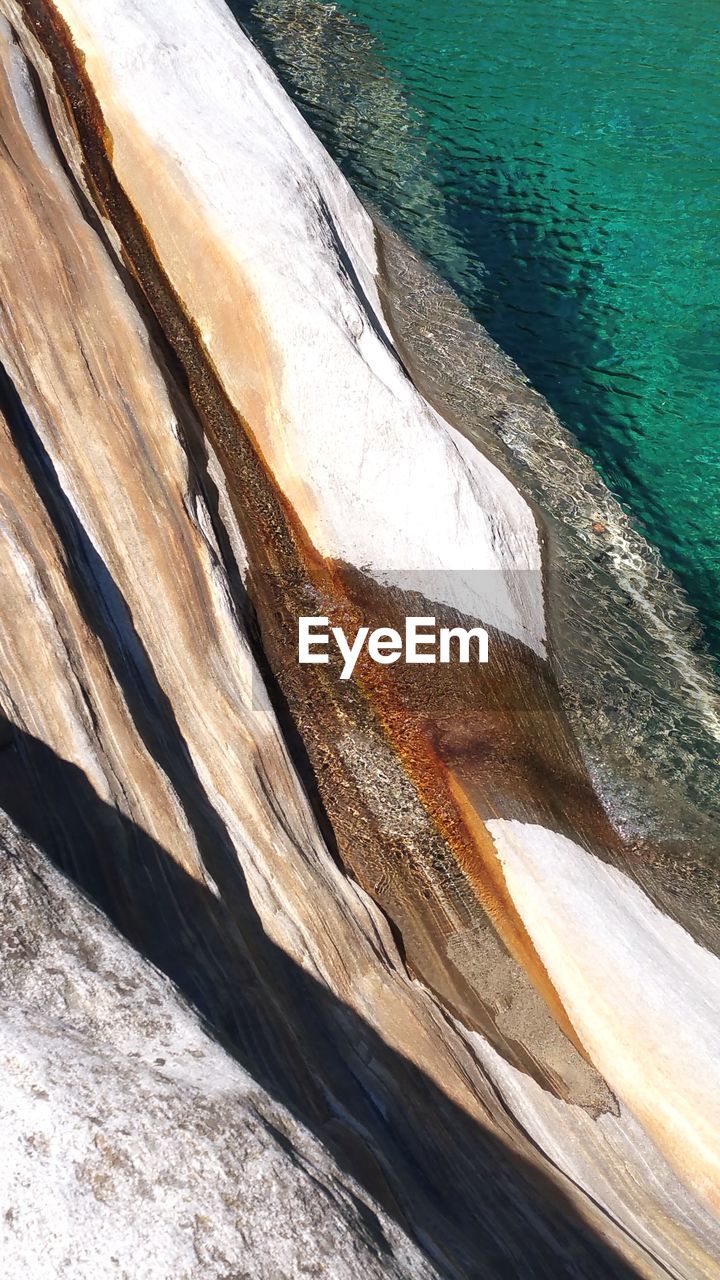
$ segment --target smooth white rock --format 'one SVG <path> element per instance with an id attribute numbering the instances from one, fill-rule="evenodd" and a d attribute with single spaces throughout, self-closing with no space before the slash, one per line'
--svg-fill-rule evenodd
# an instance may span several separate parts
<path id="1" fill-rule="evenodd" d="M 609 866 L 566 837 L 535 824 L 497 819 L 486 822 L 499 854 L 508 889 L 578 1035 L 605 1079 L 637 1116 L 682 1177 L 713 1207 L 720 1207 L 720 960 L 695 942 L 681 926 L 658 910 L 637 884 L 617 868 Z"/>
<path id="2" fill-rule="evenodd" d="M 407 573 L 419 573 L 433 600 L 451 605 L 545 652 L 540 543 L 531 508 L 503 475 L 426 404 L 403 371 L 383 321 L 374 277 L 377 267 L 372 222 L 338 170 L 220 0 L 185 0 L 169 8 L 140 0 L 59 0 L 58 6 L 84 55 L 113 139 L 115 167 L 126 186 L 132 186 L 132 164 L 123 167 L 123 129 L 148 142 L 176 176 L 180 172 L 186 192 L 256 298 L 282 365 L 270 440 L 263 442 L 273 473 L 298 510 L 313 544 L 323 555 L 347 561 L 394 585 L 407 586 Z M 208 298 L 206 316 L 196 316 L 209 351 L 228 386 L 233 375 L 213 328 L 213 300 Z M 157 210 L 150 201 L 138 210 L 153 235 Z"/>

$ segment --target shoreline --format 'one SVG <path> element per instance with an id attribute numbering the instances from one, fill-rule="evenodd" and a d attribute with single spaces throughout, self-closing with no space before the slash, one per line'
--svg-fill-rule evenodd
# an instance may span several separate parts
<path id="1" fill-rule="evenodd" d="M 667 782 L 688 793 L 683 817 L 690 828 L 702 796 L 701 832 L 692 843 L 698 851 L 710 839 L 701 862 L 711 870 L 720 860 L 716 821 L 720 821 L 720 781 L 716 767 L 720 740 L 720 682 L 705 654 L 694 649 L 696 614 L 685 593 L 606 488 L 593 464 L 511 359 L 468 312 L 455 293 L 376 212 L 372 211 L 378 249 L 378 283 L 384 316 L 405 365 L 425 399 L 503 472 L 532 508 L 540 533 L 551 657 L 583 755 L 615 819 L 622 818 L 623 785 L 638 782 L 640 807 L 650 760 Z M 654 749 L 651 737 L 638 741 L 634 714 L 620 703 L 610 718 L 608 699 L 631 696 L 634 683 L 642 684 L 641 673 L 650 684 L 646 691 L 665 725 Z M 605 636 L 612 647 L 613 636 L 629 633 L 627 568 L 635 574 L 632 642 L 626 641 L 625 662 L 619 667 L 587 628 L 598 624 L 606 600 Z M 568 603 L 577 617 L 578 601 L 584 620 L 581 639 L 567 653 L 567 628 L 558 624 Z M 507 419 L 518 411 L 521 416 L 516 430 L 515 447 L 503 437 Z M 613 759 L 622 789 L 615 803 L 606 769 Z M 461 405 L 452 391 L 454 375 L 462 366 L 466 398 Z M 653 831 L 651 806 L 637 833 Z M 629 769 L 617 755 L 617 748 L 633 750 Z M 720 934 L 720 899 L 716 922 L 710 932 L 716 946 Z M 666 615 L 684 620 L 683 629 L 670 630 Z M 672 752 L 667 755 L 667 726 L 674 725 Z M 544 449 L 564 467 L 553 475 L 554 461 L 543 458 Z M 688 783 L 678 772 L 680 749 Z M 599 519 L 604 533 L 595 535 L 591 526 Z M 579 585 L 571 594 L 562 576 Z M 605 718 L 598 720 L 599 700 L 604 702 Z M 676 857 L 671 832 L 668 858 Z M 677 819 L 677 795 L 670 811 Z M 662 824 L 653 833 L 662 839 Z"/>

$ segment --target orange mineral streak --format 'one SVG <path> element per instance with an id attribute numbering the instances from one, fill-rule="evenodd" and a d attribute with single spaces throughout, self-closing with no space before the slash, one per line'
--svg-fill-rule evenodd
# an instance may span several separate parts
<path id="1" fill-rule="evenodd" d="M 384 669 L 367 660 L 358 664 L 359 679 L 408 775 L 412 780 L 437 829 L 447 842 L 480 903 L 513 956 L 519 961 L 552 1011 L 561 1028 L 579 1051 L 585 1052 L 510 895 L 492 837 L 465 794 L 462 785 L 438 754 L 423 729 L 408 714 L 407 707 L 394 697 L 391 683 Z"/>
<path id="2" fill-rule="evenodd" d="M 23 0 L 35 33 L 51 59 L 84 155 L 86 179 L 100 210 L 111 220 L 121 240 L 126 260 L 144 291 L 170 343 L 186 369 L 191 395 L 227 472 L 234 503 L 241 520 L 249 478 L 242 470 L 248 459 L 247 447 L 240 448 L 243 435 L 252 455 L 253 487 L 264 486 L 260 510 L 254 513 L 254 542 L 261 562 L 282 581 L 310 583 L 332 606 L 333 621 L 351 634 L 367 621 L 349 598 L 338 568 L 318 554 L 304 530 L 311 506 L 306 488 L 286 466 L 279 395 L 282 361 L 265 330 L 259 305 L 237 267 L 216 243 L 183 189 L 180 175 L 169 176 L 165 157 L 123 136 L 123 148 L 130 148 L 137 179 L 134 202 L 143 191 L 156 208 L 160 190 L 168 212 L 159 225 L 174 245 L 171 285 L 163 259 L 112 168 L 113 144 L 83 57 L 53 5 Z M 394 705 L 390 684 L 382 668 L 366 663 L 357 669 L 356 679 L 403 765 L 437 831 L 448 844 L 477 897 L 512 954 L 518 959 L 575 1045 L 578 1039 L 509 895 L 491 837 L 460 786 L 421 731 Z M 189 316 L 181 297 L 197 297 L 195 267 L 201 256 L 206 310 Z M 236 369 L 232 404 L 218 365 L 228 364 Z M 211 360 L 205 343 L 211 330 L 216 361 Z M 277 526 L 277 513 L 282 513 L 283 528 Z"/>

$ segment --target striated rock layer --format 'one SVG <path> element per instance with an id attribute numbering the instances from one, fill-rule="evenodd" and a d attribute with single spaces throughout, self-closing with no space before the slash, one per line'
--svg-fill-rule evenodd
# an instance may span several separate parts
<path id="1" fill-rule="evenodd" d="M 14 1255 L 31 1274 L 93 1275 L 115 1258 L 127 1275 L 356 1274 L 709 1276 L 718 1265 L 720 1187 L 720 978 L 716 913 L 691 852 L 671 895 L 654 882 L 652 848 L 639 852 L 601 796 L 565 703 L 543 518 L 498 465 L 421 395 L 395 345 L 371 220 L 220 0 L 185 0 L 169 14 L 142 0 L 0 0 L 0 597 L 2 601 L 0 805 L 42 852 L 9 836 L 6 948 L 9 1061 L 22 1064 L 13 1077 L 11 1197 L 33 1206 L 4 1219 Z M 408 613 L 489 628 L 490 660 L 486 667 L 380 667 L 364 657 L 345 683 L 337 666 L 297 666 L 297 617 L 312 614 L 344 627 L 400 625 Z M 45 863 L 47 857 L 89 895 L 143 957 L 170 978 L 205 1020 L 213 1079 L 160 1046 L 148 1005 L 160 1000 L 168 1038 L 204 1036 L 178 998 Z M 67 1210 L 49 1257 L 34 1252 L 60 1194 Z M 58 956 L 49 942 L 64 894 L 73 923 Z M 111 986 L 113 964 L 140 993 L 128 1011 Z M 237 1146 L 253 1143 L 264 1172 L 249 1172 Z M 137 1257 L 156 1220 L 163 1249 Z M 107 1231 L 107 1254 L 93 1255 L 82 1242 Z M 39 1134 L 40 1157 L 25 1161 L 31 1132 Z M 200 1117 L 182 1128 L 193 1094 Z M 97 1078 L 97 1118 L 86 1114 Z M 14 940 L 25 915 L 29 941 Z"/>

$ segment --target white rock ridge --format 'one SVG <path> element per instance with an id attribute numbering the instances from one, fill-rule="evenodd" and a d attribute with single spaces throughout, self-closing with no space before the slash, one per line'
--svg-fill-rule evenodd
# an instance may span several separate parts
<path id="1" fill-rule="evenodd" d="M 658 910 L 640 888 L 617 868 L 601 862 L 565 836 L 531 824 L 493 819 L 488 824 L 499 851 L 508 886 L 584 1044 L 604 1075 L 669 1156 L 683 1177 L 696 1185 L 715 1211 L 720 1207 L 720 1100 L 716 1086 L 720 1047 L 720 959 L 697 944 L 681 926 Z M 677 1080 L 677 1064 L 682 1063 L 683 1083 Z"/>
<path id="2" fill-rule="evenodd" d="M 220 0 L 189 0 L 179 11 L 122 0 L 99 0 L 92 5 L 65 0 L 58 7 L 82 52 L 113 141 L 113 163 L 119 179 L 144 220 L 172 284 L 194 318 L 206 348 L 232 400 L 250 423 L 264 458 L 318 551 L 401 583 L 409 570 L 434 575 L 437 586 L 453 585 L 449 603 L 545 653 L 539 536 L 529 507 L 505 477 L 427 406 L 400 368 L 383 321 L 375 281 L 377 265 L 371 219 Z M 187 270 L 186 236 L 190 220 L 199 224 L 208 249 L 202 280 Z M 259 359 L 249 370 L 237 346 L 247 343 L 249 326 Z M 186 225 L 177 209 L 188 206 Z"/>

